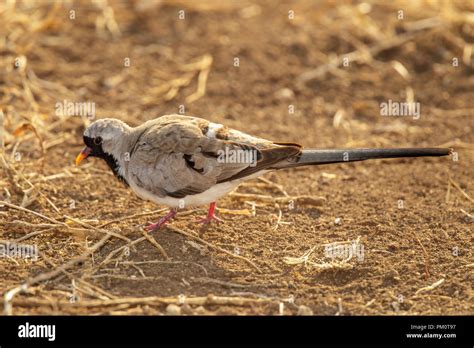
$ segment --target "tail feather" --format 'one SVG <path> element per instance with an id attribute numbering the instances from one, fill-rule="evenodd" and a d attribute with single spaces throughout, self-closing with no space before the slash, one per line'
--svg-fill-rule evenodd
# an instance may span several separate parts
<path id="1" fill-rule="evenodd" d="M 297 157 L 291 158 L 284 162 L 281 162 L 274 166 L 275 169 L 297 167 L 307 165 L 316 165 L 360 161 L 371 159 L 396 158 L 411 157 L 444 156 L 451 154 L 453 150 L 449 148 L 392 148 L 388 149 L 311 149 L 303 150 Z"/>

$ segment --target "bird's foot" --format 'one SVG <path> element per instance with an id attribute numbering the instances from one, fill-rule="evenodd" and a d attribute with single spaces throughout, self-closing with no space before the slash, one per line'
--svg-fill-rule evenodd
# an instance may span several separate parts
<path id="1" fill-rule="evenodd" d="M 224 223 L 224 220 L 223 220 L 215 215 L 211 215 L 213 216 L 207 216 L 203 218 L 197 220 L 197 223 L 202 223 L 200 224 L 206 225 L 211 223 L 211 221 L 215 221 L 217 223 Z"/>
<path id="2" fill-rule="evenodd" d="M 210 204 L 207 216 L 203 218 L 198 220 L 197 222 L 203 224 L 203 225 L 207 225 L 211 223 L 211 221 L 215 221 L 217 223 L 224 223 L 224 220 L 223 220 L 215 215 L 215 211 L 216 203 L 214 202 Z"/>
<path id="3" fill-rule="evenodd" d="M 167 214 L 158 220 L 158 222 L 154 223 L 150 223 L 149 225 L 145 226 L 145 228 L 148 232 L 152 232 L 159 229 L 165 225 L 167 223 L 173 219 L 177 212 L 175 209 L 171 209 Z"/>
<path id="4" fill-rule="evenodd" d="M 165 224 L 171 220 L 164 217 L 160 218 L 157 223 L 150 223 L 149 224 L 145 226 L 145 230 L 149 231 L 147 232 L 152 232 L 159 229 L 165 225 Z"/>

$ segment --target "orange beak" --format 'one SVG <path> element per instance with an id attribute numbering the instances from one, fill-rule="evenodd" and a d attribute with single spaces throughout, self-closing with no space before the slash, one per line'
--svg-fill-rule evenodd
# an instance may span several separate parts
<path id="1" fill-rule="evenodd" d="M 77 156 L 75 160 L 75 164 L 78 166 L 84 159 L 88 157 L 92 150 L 92 149 L 86 146 L 82 150 Z"/>

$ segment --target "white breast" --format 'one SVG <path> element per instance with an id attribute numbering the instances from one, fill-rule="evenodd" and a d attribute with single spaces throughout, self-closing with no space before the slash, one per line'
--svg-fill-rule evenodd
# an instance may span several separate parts
<path id="1" fill-rule="evenodd" d="M 233 190 L 242 182 L 252 178 L 255 178 L 267 172 L 268 171 L 260 171 L 248 177 L 227 182 L 220 183 L 213 186 L 207 190 L 201 193 L 193 195 L 189 195 L 182 198 L 164 197 L 160 197 L 138 186 L 131 179 L 129 182 L 130 187 L 140 198 L 151 201 L 157 204 L 162 204 L 174 208 L 189 208 L 197 206 L 206 205 L 210 203 L 215 202 L 220 198 Z"/>

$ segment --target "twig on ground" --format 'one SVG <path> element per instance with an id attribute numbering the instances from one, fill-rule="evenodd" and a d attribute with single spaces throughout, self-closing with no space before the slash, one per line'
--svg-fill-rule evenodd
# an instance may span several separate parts
<path id="1" fill-rule="evenodd" d="M 80 220 L 76 218 L 71 217 L 67 215 L 64 215 L 64 219 L 65 218 L 78 224 L 84 227 L 86 229 L 79 229 L 71 227 L 70 226 L 66 224 L 66 225 L 69 229 L 76 230 L 86 230 L 84 231 L 93 230 L 102 233 L 110 234 L 111 235 L 115 237 L 123 240 L 130 244 L 131 240 L 131 239 L 128 238 L 118 233 L 117 233 L 107 230 L 95 227 Z"/>
<path id="2" fill-rule="evenodd" d="M 466 211 L 465 210 L 461 208 L 460 211 L 466 216 L 472 220 L 473 218 L 474 220 L 474 214 L 471 214 Z"/>
<path id="3" fill-rule="evenodd" d="M 430 275 L 429 270 L 429 264 L 430 266 L 429 260 L 429 256 L 426 249 L 425 248 L 418 237 L 419 236 L 415 233 L 417 232 L 413 232 L 413 236 L 414 235 L 416 240 L 422 249 L 424 262 L 425 274 L 425 278 L 428 279 Z"/>
<path id="4" fill-rule="evenodd" d="M 167 210 L 166 208 L 161 208 L 163 209 L 160 209 L 149 212 L 135 214 L 123 217 L 113 220 L 107 222 L 98 226 L 100 228 L 102 228 L 108 225 L 126 220 L 132 219 L 137 217 L 141 217 L 151 215 L 157 214 L 163 212 Z"/>
<path id="5" fill-rule="evenodd" d="M 218 213 L 233 215 L 245 215 L 249 216 L 253 214 L 247 209 L 241 209 L 237 210 L 233 209 L 233 210 L 222 208 L 215 208 L 220 212 Z"/>
<path id="6" fill-rule="evenodd" d="M 207 277 L 208 276 L 208 272 L 206 268 L 200 264 L 195 262 L 189 261 L 168 261 L 154 260 L 151 260 L 147 261 L 123 261 L 119 263 L 122 264 L 134 264 L 138 265 L 145 264 L 187 264 L 194 265 L 202 269 L 206 276 Z"/>
<path id="7" fill-rule="evenodd" d="M 302 73 L 298 79 L 302 82 L 304 82 L 319 78 L 328 72 L 339 67 L 344 62 L 352 62 L 362 60 L 367 60 L 368 57 L 373 57 L 385 50 L 395 47 L 400 46 L 413 39 L 419 31 L 436 27 L 440 25 L 440 22 L 438 18 L 430 18 L 426 19 L 423 19 L 423 26 L 419 26 L 416 22 L 412 23 L 411 31 L 395 36 L 379 42 L 366 50 L 362 51 L 358 49 L 349 53 L 338 56 L 332 59 L 326 64 L 322 65 L 315 69 Z"/>
<path id="8" fill-rule="evenodd" d="M 191 278 L 192 283 L 193 282 L 202 283 L 211 283 L 220 285 L 231 288 L 244 288 L 252 286 L 253 285 L 247 284 L 240 284 L 232 282 L 225 281 L 217 279 L 214 279 L 206 277 L 198 277 L 196 278 Z"/>
<path id="9" fill-rule="evenodd" d="M 302 255 L 299 257 L 284 257 L 284 261 L 285 263 L 290 265 L 305 264 L 308 262 L 309 258 L 316 248 L 318 246 L 314 246 L 308 250 Z"/>
<path id="10" fill-rule="evenodd" d="M 57 301 L 56 304 L 61 307 L 75 307 L 84 308 L 101 307 L 125 304 L 134 305 L 155 305 L 178 304 L 182 304 L 184 299 L 177 297 L 154 297 L 144 297 L 140 298 L 134 297 L 126 297 L 107 300 L 89 300 L 72 303 L 68 301 Z M 276 303 L 279 301 L 271 298 L 254 298 L 238 297 L 216 296 L 210 294 L 210 295 L 203 297 L 185 297 L 184 302 L 190 305 L 204 306 L 207 305 L 223 305 L 240 306 L 255 305 L 261 303 Z M 19 299 L 15 302 L 21 306 L 33 306 L 50 305 L 51 302 L 35 298 L 30 298 L 26 299 Z"/>
<path id="11" fill-rule="evenodd" d="M 295 205 L 298 204 L 303 205 L 318 206 L 322 206 L 326 200 L 324 197 L 317 197 L 305 195 L 297 196 L 279 197 L 267 196 L 269 195 L 250 194 L 233 192 L 228 195 L 232 198 L 244 200 L 252 200 L 270 203 L 288 204 L 293 201 Z"/>
<path id="12" fill-rule="evenodd" d="M 276 183 L 269 180 L 263 177 L 260 177 L 257 179 L 265 183 L 271 187 L 275 188 L 280 192 L 286 197 L 288 197 L 290 196 L 284 189 L 282 185 L 276 184 Z"/>
<path id="13" fill-rule="evenodd" d="M 206 85 L 213 59 L 211 55 L 207 54 L 201 59 L 199 68 L 200 70 L 198 77 L 198 84 L 196 92 L 186 97 L 186 102 L 191 103 L 199 99 L 205 95 L 206 89 Z"/>
<path id="14" fill-rule="evenodd" d="M 433 284 L 429 286 L 424 287 L 419 289 L 415 292 L 415 295 L 419 295 L 418 294 L 433 290 L 442 284 L 442 283 L 446 280 L 443 278 Z"/>
<path id="15" fill-rule="evenodd" d="M 208 246 L 209 247 L 217 250 L 233 257 L 236 258 L 240 259 L 244 261 L 250 265 L 256 270 L 259 272 L 257 273 L 262 273 L 261 269 L 253 262 L 250 260 L 240 255 L 235 254 L 218 246 L 216 246 L 204 240 L 203 239 L 193 235 L 192 234 L 177 228 L 171 225 L 170 225 L 166 227 L 174 232 L 178 233 L 196 240 Z"/>
<path id="16" fill-rule="evenodd" d="M 166 260 L 170 260 L 170 258 L 164 249 L 149 233 L 145 231 L 143 231 L 143 235 L 151 244 L 157 248 L 160 253 L 164 256 Z"/>
<path id="17" fill-rule="evenodd" d="M 52 218 L 50 218 L 44 215 L 26 208 L 21 207 L 11 203 L 3 201 L 0 201 L 0 204 L 18 210 L 32 214 L 37 216 L 45 220 L 53 223 L 57 225 L 68 226 L 64 223 L 59 221 Z"/>
<path id="18" fill-rule="evenodd" d="M 84 261 L 94 252 L 102 247 L 111 237 L 111 235 L 106 235 L 98 242 L 92 247 L 87 250 L 81 255 L 72 259 L 58 267 L 48 272 L 40 274 L 34 277 L 29 279 L 24 283 L 6 292 L 4 296 L 4 311 L 5 315 L 12 315 L 12 301 L 15 295 L 21 292 L 25 292 L 30 287 L 35 284 L 48 280 L 52 279 L 56 277 L 64 271 L 70 268 L 79 262 Z"/>
<path id="19" fill-rule="evenodd" d="M 474 203 L 474 199 L 469 196 L 455 181 L 450 178 L 449 179 L 450 181 L 453 186 L 460 191 L 460 193 L 472 203 Z"/>

